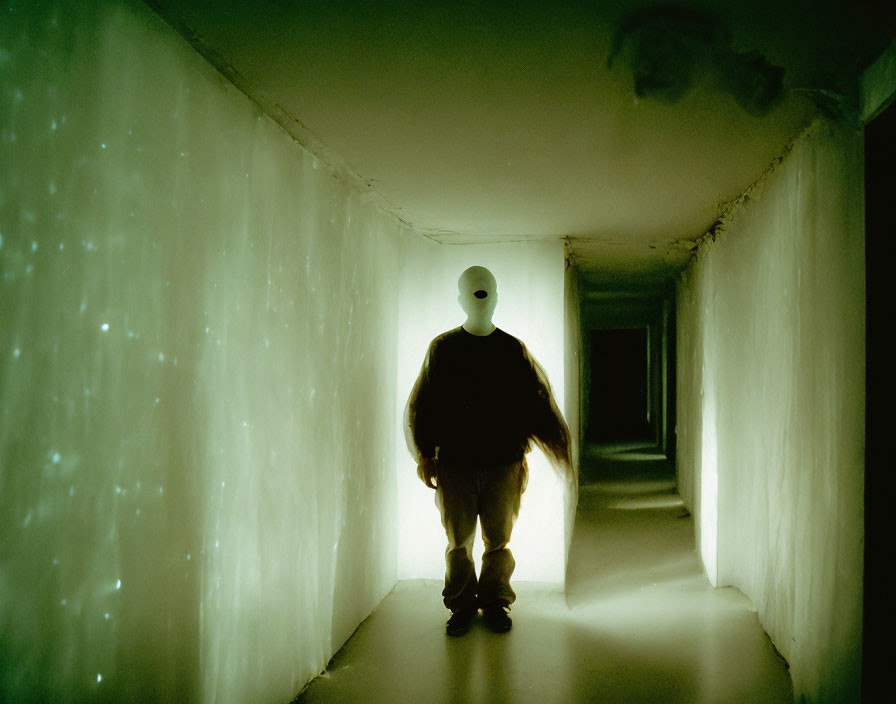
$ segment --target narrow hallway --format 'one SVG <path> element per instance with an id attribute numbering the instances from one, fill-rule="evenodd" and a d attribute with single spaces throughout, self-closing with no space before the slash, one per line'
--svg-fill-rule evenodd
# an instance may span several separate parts
<path id="1" fill-rule="evenodd" d="M 513 610 L 514 626 L 508 635 L 493 634 L 478 620 L 464 638 L 448 638 L 443 631 L 447 614 L 440 602 L 441 583 L 433 580 L 401 581 L 334 657 L 327 670 L 294 701 L 301 703 L 348 702 L 792 702 L 792 690 L 786 663 L 775 652 L 747 598 L 736 589 L 712 589 L 705 577 L 694 550 L 693 523 L 675 490 L 672 464 L 648 445 L 631 443 L 588 447 L 583 458 L 583 478 L 570 557 L 566 597 L 552 585 L 523 582 L 514 585 L 519 597 Z"/>
<path id="2" fill-rule="evenodd" d="M 219 704 L 310 702 L 775 702 L 875 704 L 893 699 L 888 649 L 875 646 L 896 631 L 889 577 L 894 552 L 889 432 L 896 394 L 890 344 L 896 101 L 896 2 L 735 0 L 519 2 L 212 2 L 208 0 L 8 0 L 0 11 L 0 278 L 0 702 Z M 569 427 L 570 463 L 586 480 L 573 503 L 576 481 L 536 451 L 512 540 L 517 594 L 511 632 L 496 636 L 478 617 L 463 638 L 447 638 L 442 600 L 445 534 L 432 490 L 417 478 L 450 443 L 503 460 L 502 420 L 517 418 L 515 454 L 546 414 L 549 396 Z M 410 424 L 410 400 L 435 340 L 465 323 L 459 278 L 473 266 L 491 271 L 497 286 L 466 290 L 527 353 L 503 367 L 504 351 L 469 357 L 438 377 L 461 409 L 419 449 Z M 500 384 L 496 372 L 521 375 L 531 355 L 551 384 Z M 646 435 L 650 445 L 617 442 Z"/>

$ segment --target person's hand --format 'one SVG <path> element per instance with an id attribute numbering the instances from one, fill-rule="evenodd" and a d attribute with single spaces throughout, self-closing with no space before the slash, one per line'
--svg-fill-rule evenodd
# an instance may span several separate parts
<path id="1" fill-rule="evenodd" d="M 424 483 L 428 487 L 432 489 L 436 489 L 437 475 L 437 461 L 433 458 L 424 458 L 418 463 L 417 472 L 419 477 Z"/>

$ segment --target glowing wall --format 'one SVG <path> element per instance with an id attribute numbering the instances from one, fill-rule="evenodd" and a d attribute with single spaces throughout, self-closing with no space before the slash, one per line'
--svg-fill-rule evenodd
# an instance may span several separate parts
<path id="1" fill-rule="evenodd" d="M 482 245 L 442 245 L 409 234 L 403 242 L 399 323 L 398 406 L 403 409 L 432 337 L 462 324 L 466 317 L 457 302 L 457 278 L 468 266 L 481 265 L 490 269 L 497 279 L 499 299 L 493 321 L 500 328 L 520 338 L 546 370 L 559 408 L 564 409 L 564 249 L 561 240 Z M 517 564 L 514 580 L 562 582 L 565 568 L 564 490 L 542 454 L 536 450 L 529 454 L 530 478 L 511 545 Z M 444 553 L 446 541 L 432 490 L 425 487 L 416 476 L 416 465 L 407 451 L 399 454 L 400 549 L 399 554 L 399 578 L 441 578 L 445 575 Z M 479 536 L 473 552 L 478 566 L 482 548 Z M 404 444 L 403 434 L 397 441 Z"/>
<path id="2" fill-rule="evenodd" d="M 0 33 L 0 391 L 0 692 L 2 701 L 131 701 L 288 702 L 389 590 L 396 580 L 395 385 L 399 229 L 279 130 L 141 3 L 95 1 L 4 5 Z"/>
<path id="3" fill-rule="evenodd" d="M 772 640 L 790 663 L 796 698 L 808 701 L 857 701 L 861 658 L 864 457 L 864 228 L 861 135 L 851 128 L 818 121 L 802 136 L 774 172 L 736 210 L 716 241 L 704 243 L 678 286 L 678 474 L 681 494 L 697 517 L 698 545 L 711 581 L 737 587 L 751 597 Z"/>
<path id="4" fill-rule="evenodd" d="M 572 461 L 575 474 L 573 489 L 565 492 L 565 510 L 566 516 L 565 539 L 566 556 L 571 543 L 578 499 L 578 483 L 582 436 L 582 348 L 580 278 L 578 270 L 572 263 L 567 250 L 564 278 L 564 329 L 565 335 L 564 378 L 564 395 L 565 403 L 563 411 L 570 430 Z"/>

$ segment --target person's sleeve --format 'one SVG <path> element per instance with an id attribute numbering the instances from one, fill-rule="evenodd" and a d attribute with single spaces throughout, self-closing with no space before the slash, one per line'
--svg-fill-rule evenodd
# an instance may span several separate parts
<path id="1" fill-rule="evenodd" d="M 528 416 L 528 436 L 545 454 L 559 474 L 566 475 L 571 472 L 571 458 L 569 430 L 554 399 L 546 373 L 541 366 L 528 351 L 526 347 L 522 345 L 527 377 L 527 390 L 529 411 Z"/>
<path id="2" fill-rule="evenodd" d="M 436 453 L 435 420 L 436 405 L 435 392 L 433 381 L 433 366 L 435 358 L 436 346 L 435 340 L 429 347 L 420 372 L 411 393 L 406 406 L 404 416 L 405 435 L 408 448 L 417 463 L 424 459 L 434 457 Z"/>

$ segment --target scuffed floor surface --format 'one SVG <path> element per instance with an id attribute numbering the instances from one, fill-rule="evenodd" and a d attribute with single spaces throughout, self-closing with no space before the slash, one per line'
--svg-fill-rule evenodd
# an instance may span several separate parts
<path id="1" fill-rule="evenodd" d="M 401 581 L 333 659 L 326 673 L 314 680 L 296 701 L 305 704 L 340 702 L 457 702 L 548 703 L 552 702 L 751 703 L 792 702 L 792 686 L 785 662 L 779 657 L 761 627 L 749 600 L 736 589 L 713 589 L 706 580 L 694 551 L 693 522 L 676 494 L 670 464 L 647 448 L 632 445 L 588 449 L 571 554 L 566 598 L 548 584 L 516 583 L 518 598 L 512 612 L 513 630 L 505 635 L 492 634 L 478 618 L 464 638 L 448 638 L 443 631 L 446 612 L 440 603 L 440 581 Z"/>

